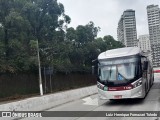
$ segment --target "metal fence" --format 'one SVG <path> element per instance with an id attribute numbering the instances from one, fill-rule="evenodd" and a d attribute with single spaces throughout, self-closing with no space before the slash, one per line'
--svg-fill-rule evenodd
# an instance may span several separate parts
<path id="1" fill-rule="evenodd" d="M 9 97 L 14 98 L 14 96 L 20 96 L 24 95 L 28 96 L 34 94 L 35 94 L 39 95 L 39 81 L 38 74 L 28 73 L 22 74 L 1 74 L 0 77 L 0 99 L 8 98 Z M 71 73 L 67 74 L 63 73 L 57 73 L 55 74 L 42 74 L 42 76 L 43 90 L 44 94 L 71 89 L 87 86 L 89 86 L 95 84 L 96 84 L 96 80 L 95 76 L 92 75 L 87 73 Z M 42 73 L 44 72 L 43 70 Z"/>

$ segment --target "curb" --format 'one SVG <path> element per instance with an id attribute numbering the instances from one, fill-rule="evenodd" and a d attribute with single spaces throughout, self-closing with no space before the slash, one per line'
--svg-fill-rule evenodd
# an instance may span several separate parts
<path id="1" fill-rule="evenodd" d="M 54 107 L 58 105 L 66 103 L 72 101 L 77 100 L 86 96 L 87 96 L 98 93 L 97 92 L 97 88 L 94 84 L 94 86 L 87 87 L 71 90 L 63 92 L 56 93 L 54 94 L 46 95 L 38 97 L 29 98 L 19 101 L 3 104 L 0 105 L 0 111 L 40 111 Z"/>

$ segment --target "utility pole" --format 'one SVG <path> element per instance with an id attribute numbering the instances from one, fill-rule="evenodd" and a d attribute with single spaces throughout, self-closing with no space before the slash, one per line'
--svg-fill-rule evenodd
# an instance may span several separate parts
<path id="1" fill-rule="evenodd" d="M 41 71 L 40 58 L 39 52 L 39 48 L 38 39 L 37 42 L 37 49 L 38 59 L 39 73 L 39 83 L 40 91 L 40 95 L 43 95 L 43 91 L 42 82 Z"/>

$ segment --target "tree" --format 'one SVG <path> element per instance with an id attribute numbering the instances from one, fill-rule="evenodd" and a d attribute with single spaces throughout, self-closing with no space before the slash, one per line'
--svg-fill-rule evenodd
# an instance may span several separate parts
<path id="1" fill-rule="evenodd" d="M 107 50 L 107 47 L 103 39 L 101 37 L 96 39 L 93 41 L 93 42 L 96 47 L 97 48 L 99 52 L 103 52 Z"/>
<path id="2" fill-rule="evenodd" d="M 0 70 L 3 71 L 15 72 L 17 68 L 17 70 L 23 69 L 25 63 L 24 61 L 28 59 L 24 59 L 29 57 L 25 55 L 24 49 L 27 48 L 23 45 L 25 45 L 24 39 L 27 39 L 26 30 L 27 30 L 29 26 L 26 20 L 22 17 L 20 13 L 19 14 L 20 9 L 25 2 L 26 1 L 21 2 L 23 1 L 15 0 L 17 1 L 12 0 L 4 1 L 6 0 L 1 0 L 0 3 L 0 22 L 2 30 L 3 36 L 1 33 L 1 41 L 4 46 L 4 57 L 0 58 L 3 62 L 3 68 Z"/>
<path id="3" fill-rule="evenodd" d="M 66 32 L 66 39 L 67 41 L 71 41 L 74 42 L 77 38 L 76 34 L 76 30 L 72 27 L 71 27 L 67 29 Z"/>
<path id="4" fill-rule="evenodd" d="M 94 41 L 95 37 L 97 37 L 97 33 L 99 32 L 100 28 L 99 27 L 95 27 L 93 22 L 89 22 L 87 25 L 83 26 L 81 25 L 77 26 L 76 31 L 76 33 L 77 37 L 76 42 L 78 42 L 78 44 L 83 45 L 89 42 Z"/>
<path id="5" fill-rule="evenodd" d="M 0 56 L 1 54 L 0 63 L 0 71 L 7 72 L 14 72 L 29 71 L 36 70 L 37 66 L 37 44 L 35 44 L 38 40 L 39 44 L 41 63 L 42 66 L 54 66 L 58 70 L 67 72 L 72 71 L 77 69 L 79 71 L 90 68 L 92 60 L 97 58 L 98 54 L 104 51 L 115 48 L 122 47 L 124 46 L 119 42 L 114 40 L 113 36 L 105 36 L 102 38 L 96 38 L 100 28 L 95 26 L 93 22 L 89 22 L 88 24 L 84 25 L 78 25 L 75 29 L 71 27 L 69 28 L 67 27 L 71 20 L 69 16 L 65 14 L 64 6 L 56 0 L 0 0 Z"/>
<path id="6" fill-rule="evenodd" d="M 30 60 L 32 57 L 31 53 L 32 53 L 30 45 L 30 41 L 33 40 L 38 40 L 40 44 L 40 48 L 42 48 L 41 52 L 44 51 L 41 54 L 41 57 L 44 58 L 48 55 L 50 56 L 54 54 L 44 54 L 47 53 L 45 50 L 50 51 L 54 51 L 53 47 L 60 41 L 64 41 L 65 32 L 64 31 L 71 20 L 69 16 L 64 14 L 64 6 L 60 3 L 57 2 L 57 0 L 5 0 L 1 0 L 0 3 L 0 29 L 1 27 L 0 34 L 0 42 L 2 47 L 4 51 L 4 57 L 1 57 L 1 61 L 3 61 L 3 65 L 6 65 L 2 68 L 4 72 L 5 71 L 8 71 L 13 72 L 18 71 L 29 70 L 30 66 Z M 42 59 L 44 64 L 45 64 L 46 59 Z"/>
<path id="7" fill-rule="evenodd" d="M 104 36 L 103 39 L 106 45 L 107 49 L 107 50 L 112 49 L 124 47 L 124 45 L 120 42 L 115 40 L 112 36 L 108 35 L 106 36 Z"/>

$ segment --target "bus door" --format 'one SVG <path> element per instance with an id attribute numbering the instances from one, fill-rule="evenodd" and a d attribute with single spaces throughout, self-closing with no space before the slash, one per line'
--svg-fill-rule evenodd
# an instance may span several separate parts
<path id="1" fill-rule="evenodd" d="M 149 86 L 150 88 L 153 82 L 153 72 L 151 63 L 149 61 L 148 68 L 148 76 L 149 82 Z"/>
<path id="2" fill-rule="evenodd" d="M 143 85 L 144 83 L 147 90 L 147 92 L 149 87 L 148 84 L 149 86 L 148 72 L 148 61 L 146 57 L 144 56 L 142 56 L 141 58 L 142 72 Z"/>

